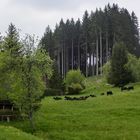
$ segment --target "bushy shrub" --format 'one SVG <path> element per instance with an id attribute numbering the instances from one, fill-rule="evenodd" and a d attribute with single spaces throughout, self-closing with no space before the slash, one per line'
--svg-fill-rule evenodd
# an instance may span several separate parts
<path id="1" fill-rule="evenodd" d="M 127 69 L 130 69 L 128 70 L 132 72 L 133 82 L 139 82 L 140 80 L 140 59 L 135 56 L 131 54 L 128 54 L 128 63 L 126 65 Z"/>
<path id="2" fill-rule="evenodd" d="M 79 94 L 81 90 L 82 92 L 83 88 L 79 83 L 77 83 L 73 84 L 75 83 L 71 84 L 68 88 L 68 94 L 72 95 L 73 94 Z"/>
<path id="3" fill-rule="evenodd" d="M 68 94 L 77 94 L 82 90 L 83 90 L 85 86 L 84 85 L 85 76 L 82 74 L 80 70 L 71 70 L 67 73 L 65 81 L 67 89 L 68 89 Z"/>
<path id="4" fill-rule="evenodd" d="M 109 80 L 110 82 L 110 78 L 111 68 L 111 64 L 109 60 L 103 67 L 103 75 L 110 84 Z"/>
<path id="5" fill-rule="evenodd" d="M 71 85 L 73 83 L 77 83 L 82 84 L 85 78 L 85 77 L 81 72 L 80 70 L 71 70 L 67 73 L 66 77 L 65 82 L 67 85 Z"/>

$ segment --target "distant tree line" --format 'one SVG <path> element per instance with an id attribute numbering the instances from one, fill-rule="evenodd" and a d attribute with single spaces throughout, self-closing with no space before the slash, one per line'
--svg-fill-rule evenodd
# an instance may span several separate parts
<path id="1" fill-rule="evenodd" d="M 102 74 L 102 68 L 104 64 L 108 61 L 112 54 L 113 45 L 117 42 L 122 42 L 126 45 L 129 52 L 138 56 L 140 55 L 139 34 L 138 20 L 134 12 L 129 13 L 127 9 L 123 8 L 119 8 L 117 4 L 112 5 L 108 4 L 104 9 L 98 9 L 97 8 L 95 12 L 91 11 L 90 15 L 86 10 L 81 21 L 79 18 L 76 22 L 73 18 L 69 19 L 65 22 L 61 19 L 60 23 L 56 25 L 56 26 L 53 32 L 48 25 L 45 32 L 40 42 L 42 48 L 48 51 L 50 56 L 55 62 L 58 71 L 62 77 L 65 77 L 67 72 L 72 69 L 80 69 L 85 76 L 90 76 Z"/>

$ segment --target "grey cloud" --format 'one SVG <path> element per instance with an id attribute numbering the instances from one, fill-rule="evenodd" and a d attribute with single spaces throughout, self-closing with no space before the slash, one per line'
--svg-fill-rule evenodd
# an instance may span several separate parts
<path id="1" fill-rule="evenodd" d="M 12 3 L 13 4 L 15 4 L 27 6 L 34 8 L 49 10 L 70 10 L 74 9 L 72 10 L 76 9 L 78 4 L 79 4 L 80 0 L 73 0 L 75 1 L 69 0 L 13 0 Z"/>
<path id="2" fill-rule="evenodd" d="M 140 4 L 139 0 L 132 0 L 134 1 L 128 0 L 2 0 L 0 6 L 0 17 L 2 17 L 2 22 L 0 22 L 0 32 L 7 30 L 7 25 L 11 22 L 12 22 L 22 29 L 23 32 L 28 33 L 34 33 L 40 36 L 42 35 L 45 29 L 45 28 L 48 24 L 52 27 L 54 27 L 56 23 L 58 23 L 62 17 L 64 19 L 74 17 L 76 20 L 78 17 L 82 19 L 83 13 L 87 8 L 88 11 L 93 10 L 93 12 L 96 8 L 103 8 L 109 1 L 112 5 L 113 2 L 118 4 L 121 7 L 125 7 L 130 11 L 134 10 L 139 18 L 140 20 L 140 15 L 139 4 Z"/>

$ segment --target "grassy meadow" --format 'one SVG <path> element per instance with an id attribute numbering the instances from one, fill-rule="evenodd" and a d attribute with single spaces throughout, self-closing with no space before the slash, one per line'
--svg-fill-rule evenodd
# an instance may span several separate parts
<path id="1" fill-rule="evenodd" d="M 4 126 L 0 125 L 0 140 L 43 140 L 41 139 L 40 139 L 30 134 L 28 134 L 24 132 L 21 131 L 21 130 L 14 128 L 10 126 Z"/>
<path id="2" fill-rule="evenodd" d="M 134 86 L 134 90 L 121 92 L 121 90 L 110 85 L 106 84 L 105 80 L 98 78 L 89 78 L 86 82 L 86 89 L 79 96 L 94 94 L 98 97 L 90 97 L 86 100 L 76 101 L 68 101 L 64 100 L 56 101 L 51 97 L 47 97 L 42 100 L 42 105 L 40 109 L 35 113 L 35 119 L 36 132 L 33 134 L 37 137 L 44 140 L 139 140 L 140 138 L 140 83 L 133 84 Z M 5 123 L 1 123 L 1 125 L 9 126 L 13 126 L 26 132 L 30 133 L 28 122 L 20 122 L 10 122 L 9 124 Z M 112 96 L 103 95 L 102 97 L 100 94 L 107 91 L 110 90 L 114 93 Z M 3 139 L 6 140 L 8 139 Z M 26 140 L 26 136 L 25 139 Z"/>

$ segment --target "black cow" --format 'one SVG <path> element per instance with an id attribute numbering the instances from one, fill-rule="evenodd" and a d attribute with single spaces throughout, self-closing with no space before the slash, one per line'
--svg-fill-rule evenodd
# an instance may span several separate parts
<path id="1" fill-rule="evenodd" d="M 79 100 L 85 100 L 90 96 L 86 96 L 76 97 L 71 97 L 65 96 L 64 99 L 67 100 L 72 100 L 70 101 Z"/>
<path id="2" fill-rule="evenodd" d="M 85 96 L 86 99 L 90 97 L 91 96 Z"/>
<path id="3" fill-rule="evenodd" d="M 134 90 L 134 87 L 133 86 L 129 86 L 128 88 L 127 86 L 127 90 Z"/>
<path id="4" fill-rule="evenodd" d="M 78 99 L 83 100 L 85 100 L 90 97 L 88 96 L 82 96 Z"/>
<path id="5" fill-rule="evenodd" d="M 96 95 L 90 95 L 90 97 L 96 97 Z"/>
<path id="6" fill-rule="evenodd" d="M 128 90 L 128 88 L 126 87 L 121 87 L 121 91 Z"/>
<path id="7" fill-rule="evenodd" d="M 128 90 L 134 90 L 134 87 L 133 86 L 130 86 L 126 87 L 121 87 L 121 91 L 126 90 L 130 91 Z"/>
<path id="8" fill-rule="evenodd" d="M 112 95 L 113 95 L 113 92 L 111 91 L 107 91 L 107 96 Z"/>
<path id="9" fill-rule="evenodd" d="M 67 100 L 72 100 L 72 98 L 67 96 L 65 96 L 64 99 Z"/>
<path id="10" fill-rule="evenodd" d="M 101 93 L 102 96 L 106 94 L 105 93 Z"/>
<path id="11" fill-rule="evenodd" d="M 62 100 L 62 98 L 60 97 L 53 97 L 54 100 Z"/>

